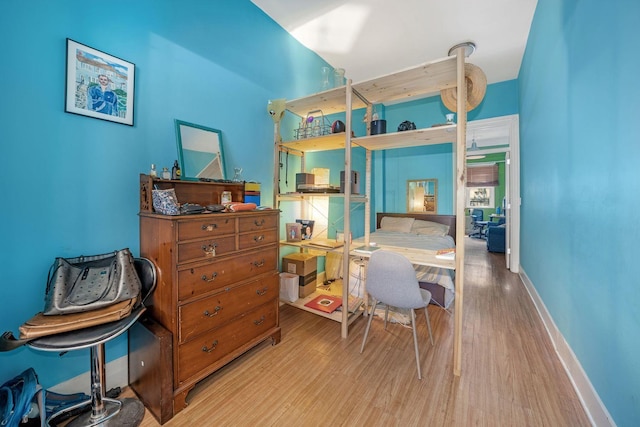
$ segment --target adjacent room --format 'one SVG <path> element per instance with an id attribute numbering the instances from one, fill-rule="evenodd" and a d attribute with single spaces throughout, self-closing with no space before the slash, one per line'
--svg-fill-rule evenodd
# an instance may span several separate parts
<path id="1" fill-rule="evenodd" d="M 638 105 L 634 83 L 640 60 L 632 48 L 640 5 L 632 1 L 509 0 L 433 2 L 333 1 L 300 4 L 294 0 L 181 1 L 139 0 L 122 4 L 9 0 L 0 5 L 3 107 L 0 151 L 6 171 L 0 305 L 0 419 L 7 425 L 90 425 L 180 426 L 185 425 L 475 425 L 640 426 L 640 311 L 639 270 L 631 255 L 640 232 L 630 219 L 640 206 Z"/>

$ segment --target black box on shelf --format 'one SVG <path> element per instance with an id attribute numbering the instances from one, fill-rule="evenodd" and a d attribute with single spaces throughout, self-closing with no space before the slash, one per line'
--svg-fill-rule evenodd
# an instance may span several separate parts
<path id="1" fill-rule="evenodd" d="M 360 194 L 360 190 L 359 171 L 351 171 L 351 194 Z M 343 193 L 345 192 L 345 172 L 341 170 L 340 175 L 340 192 Z"/>

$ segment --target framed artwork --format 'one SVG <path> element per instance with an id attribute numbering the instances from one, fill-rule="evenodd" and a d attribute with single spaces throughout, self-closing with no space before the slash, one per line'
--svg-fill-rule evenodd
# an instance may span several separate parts
<path id="1" fill-rule="evenodd" d="M 225 168 L 222 141 L 222 134 L 220 130 L 207 127 L 175 119 L 175 124 L 177 139 L 177 143 L 178 155 L 183 179 L 225 180 Z"/>
<path id="2" fill-rule="evenodd" d="M 407 213 L 416 212 L 436 214 L 437 212 L 437 179 L 423 179 L 419 180 L 407 180 Z"/>
<path id="3" fill-rule="evenodd" d="M 471 208 L 476 208 L 495 209 L 495 204 L 494 200 L 495 198 L 495 187 L 468 187 L 466 197 L 467 195 L 467 200 L 466 207 Z"/>
<path id="4" fill-rule="evenodd" d="M 66 83 L 65 100 L 65 111 L 72 113 L 133 126 L 134 108 L 134 97 L 135 65 L 129 62 L 71 40 L 67 39 Z"/>

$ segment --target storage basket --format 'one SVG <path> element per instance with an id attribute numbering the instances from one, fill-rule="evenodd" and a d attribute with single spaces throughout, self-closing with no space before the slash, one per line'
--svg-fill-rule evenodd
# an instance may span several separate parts
<path id="1" fill-rule="evenodd" d="M 327 119 L 324 116 L 322 110 L 315 110 L 307 113 L 306 117 L 300 124 L 299 128 L 294 130 L 294 135 L 295 139 L 304 139 L 312 137 L 316 137 L 331 134 L 331 126 Z M 314 116 L 317 112 L 321 116 Z"/>

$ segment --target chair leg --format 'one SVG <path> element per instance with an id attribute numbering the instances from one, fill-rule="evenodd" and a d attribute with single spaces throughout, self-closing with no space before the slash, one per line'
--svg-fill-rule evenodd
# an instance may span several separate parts
<path id="1" fill-rule="evenodd" d="M 424 310 L 429 333 L 431 343 L 432 347 L 434 344 L 431 327 L 430 320 L 427 308 L 429 306 L 425 306 Z"/>
<path id="2" fill-rule="evenodd" d="M 389 310 L 389 305 L 385 305 L 385 309 L 384 326 L 384 330 L 387 330 L 387 326 Z"/>
<path id="3" fill-rule="evenodd" d="M 371 309 L 367 323 L 361 346 L 360 353 L 362 353 L 365 345 L 370 328 L 372 320 L 374 316 L 375 310 L 378 303 L 376 299 L 372 298 L 373 305 L 372 303 L 371 308 Z"/>
<path id="4" fill-rule="evenodd" d="M 416 360 L 418 375 L 418 379 L 422 380 L 421 374 L 420 361 L 417 336 L 416 328 L 415 315 L 415 311 L 412 309 L 410 309 L 411 317 L 412 329 L 413 335 L 414 345 Z"/>

